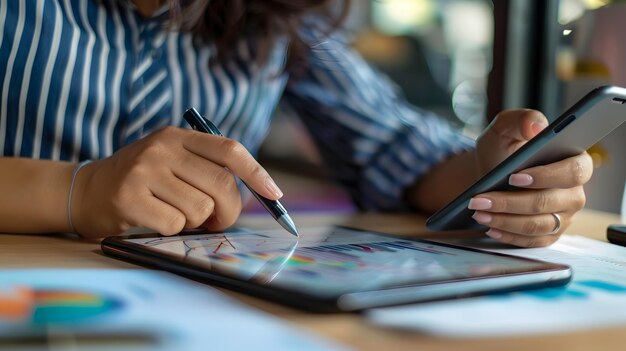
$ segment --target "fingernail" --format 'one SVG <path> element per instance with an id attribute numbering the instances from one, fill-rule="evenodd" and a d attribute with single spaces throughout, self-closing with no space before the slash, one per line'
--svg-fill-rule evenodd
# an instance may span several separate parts
<path id="1" fill-rule="evenodd" d="M 493 229 L 489 229 L 485 234 L 495 239 L 498 239 L 502 237 L 502 233 L 499 231 Z"/>
<path id="2" fill-rule="evenodd" d="M 537 134 L 539 133 L 549 125 L 545 122 L 541 121 L 542 122 L 534 122 L 531 124 L 531 128 L 534 133 Z"/>
<path id="3" fill-rule="evenodd" d="M 476 222 L 480 223 L 481 224 L 487 224 L 491 222 L 492 218 L 493 217 L 489 214 L 484 212 L 475 212 L 473 216 L 472 216 Z"/>
<path id="4" fill-rule="evenodd" d="M 283 195 L 283 193 L 276 184 L 270 177 L 267 177 L 265 180 L 265 185 L 268 190 L 278 198 L 281 198 Z"/>
<path id="5" fill-rule="evenodd" d="M 493 204 L 491 200 L 484 198 L 472 198 L 469 203 L 468 208 L 468 209 L 473 210 L 486 210 L 491 208 Z"/>
<path id="6" fill-rule="evenodd" d="M 509 184 L 515 186 L 521 187 L 526 186 L 528 186 L 532 184 L 534 180 L 533 177 L 527 174 L 523 174 L 519 173 L 521 174 L 512 174 L 509 178 Z"/>

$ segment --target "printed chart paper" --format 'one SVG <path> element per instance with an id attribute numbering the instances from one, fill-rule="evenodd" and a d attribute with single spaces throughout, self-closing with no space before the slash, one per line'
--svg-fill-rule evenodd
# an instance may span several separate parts
<path id="1" fill-rule="evenodd" d="M 338 350 L 343 348 L 309 335 L 265 314 L 243 306 L 212 288 L 165 272 L 144 270 L 43 270 L 18 269 L 0 271 L 0 350 L 24 349 L 24 345 L 33 345 L 32 349 L 60 349 L 105 350 L 117 349 L 126 351 L 139 350 Z"/>
<path id="2" fill-rule="evenodd" d="M 376 309 L 368 313 L 369 320 L 376 325 L 420 331 L 449 337 L 472 338 L 552 333 L 600 328 L 626 324 L 626 248 L 582 237 L 567 235 L 549 248 L 490 250 L 498 252 L 570 265 L 574 270 L 573 281 L 565 287 L 526 291 L 441 302 Z"/>

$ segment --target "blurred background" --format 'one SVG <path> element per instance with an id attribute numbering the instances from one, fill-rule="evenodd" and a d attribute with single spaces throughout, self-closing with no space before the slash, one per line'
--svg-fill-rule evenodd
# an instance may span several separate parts
<path id="1" fill-rule="evenodd" d="M 390 77 L 402 90 L 407 100 L 415 105 L 435 112 L 458 127 L 467 135 L 475 138 L 498 112 L 507 108 L 532 108 L 542 110 L 550 120 L 555 118 L 578 99 L 597 86 L 608 84 L 626 86 L 626 41 L 621 37 L 626 31 L 626 1 L 590 0 L 354 0 L 346 23 L 354 48 L 369 62 Z M 270 134 L 259 155 L 262 163 L 268 167 L 286 193 L 285 202 L 291 211 L 356 211 L 347 195 L 328 181 L 314 146 L 297 118 L 279 110 Z M 590 150 L 596 168 L 593 178 L 586 188 L 589 208 L 620 213 L 626 180 L 626 127 L 622 126 Z M 248 211 L 262 210 L 251 202 Z"/>

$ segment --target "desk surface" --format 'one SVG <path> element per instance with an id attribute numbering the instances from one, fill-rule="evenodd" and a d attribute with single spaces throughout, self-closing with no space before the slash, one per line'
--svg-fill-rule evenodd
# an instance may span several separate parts
<path id="1" fill-rule="evenodd" d="M 414 349 L 443 350 L 551 350 L 583 350 L 622 349 L 626 341 L 626 327 L 532 337 L 467 340 L 463 339 L 448 339 L 415 333 L 379 328 L 371 325 L 357 314 L 312 314 L 241 294 L 222 289 L 229 295 L 244 303 L 290 321 L 304 329 L 358 349 L 369 350 L 391 350 Z M 141 268 L 135 265 L 104 256 L 99 248 L 99 242 L 87 242 L 70 236 L 56 235 L 52 236 L 0 234 L 0 269 L 17 268 Z M 423 218 L 405 215 L 316 215 L 294 216 L 300 227 L 338 224 L 405 235 L 413 235 L 425 238 L 454 238 L 468 233 L 433 234 L 425 232 Z M 608 224 L 619 223 L 619 216 L 587 210 L 577 216 L 567 232 L 605 241 L 605 231 Z M 244 217 L 237 224 L 244 226 L 258 228 L 273 228 L 277 224 L 265 215 Z"/>

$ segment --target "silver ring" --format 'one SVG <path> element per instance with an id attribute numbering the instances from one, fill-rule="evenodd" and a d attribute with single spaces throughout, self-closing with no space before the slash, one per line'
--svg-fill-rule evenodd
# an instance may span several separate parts
<path id="1" fill-rule="evenodd" d="M 551 213 L 555 220 L 555 225 L 554 229 L 550 232 L 547 234 L 554 234 L 558 233 L 561 228 L 561 218 L 559 214 L 555 213 Z"/>

